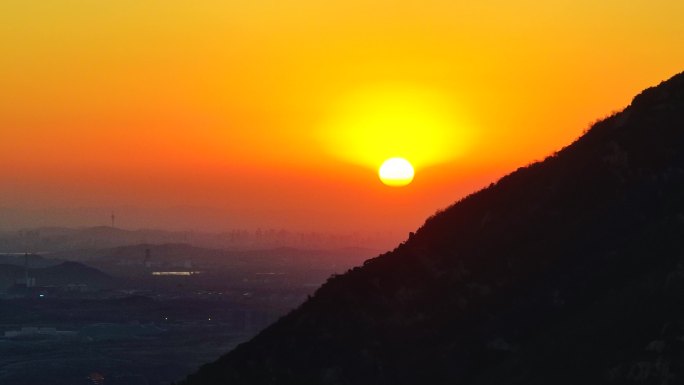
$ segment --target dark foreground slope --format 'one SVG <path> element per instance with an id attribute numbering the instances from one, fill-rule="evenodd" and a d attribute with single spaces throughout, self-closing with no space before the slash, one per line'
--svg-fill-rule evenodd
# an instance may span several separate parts
<path id="1" fill-rule="evenodd" d="M 184 384 L 355 384 L 651 384 L 684 383 L 684 73 L 640 94 L 626 110 L 594 125 L 582 138 L 545 161 L 522 168 L 428 219 L 422 228 L 396 249 L 327 282 L 307 302 L 253 339 L 189 377 Z"/>

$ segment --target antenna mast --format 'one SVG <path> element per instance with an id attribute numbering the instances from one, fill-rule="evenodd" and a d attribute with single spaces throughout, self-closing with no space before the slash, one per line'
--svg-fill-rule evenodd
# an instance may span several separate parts
<path id="1" fill-rule="evenodd" d="M 26 252 L 24 256 L 24 261 L 25 279 L 25 284 L 27 288 L 30 286 L 29 274 L 28 265 L 28 252 Z"/>

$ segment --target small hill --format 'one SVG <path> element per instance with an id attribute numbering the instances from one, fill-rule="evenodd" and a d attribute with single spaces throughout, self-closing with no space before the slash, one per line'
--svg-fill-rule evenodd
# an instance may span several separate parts
<path id="1" fill-rule="evenodd" d="M 520 384 L 671 384 L 684 382 L 684 74 L 680 74 L 639 94 L 625 110 L 597 123 L 582 138 L 543 161 L 517 170 L 489 187 L 467 197 L 428 219 L 409 239 L 394 250 L 329 280 L 305 303 L 254 338 L 189 377 L 183 385 L 338 384 L 462 384 L 485 385 Z"/>
<path id="2" fill-rule="evenodd" d="M 56 265 L 42 268 L 33 268 L 29 269 L 29 276 L 36 279 L 36 285 L 41 286 L 60 286 L 84 284 L 91 288 L 101 289 L 102 288 L 110 288 L 116 285 L 116 279 L 106 274 L 99 270 L 77 262 L 64 262 Z M 4 264 L 0 266 L 0 290 L 5 289 L 15 284 L 16 280 L 25 277 L 25 268 L 20 266 Z"/>
<path id="3" fill-rule="evenodd" d="M 36 278 L 38 283 L 43 283 L 49 285 L 85 284 L 91 287 L 98 288 L 105 288 L 113 286 L 116 283 L 114 278 L 93 267 L 87 266 L 81 263 L 68 261 L 57 265 L 41 269 L 36 269 L 31 272 Z"/>
<path id="4" fill-rule="evenodd" d="M 199 247 L 182 243 L 173 243 L 153 244 L 146 243 L 112 248 L 76 250 L 49 254 L 51 257 L 66 260 L 87 260 L 89 264 L 100 267 L 115 264 L 125 264 L 129 265 L 138 264 L 148 261 L 154 265 L 170 265 L 191 262 L 195 265 L 199 265 L 242 270 L 262 270 L 272 268 L 280 268 L 288 270 L 307 270 L 319 268 L 336 269 L 340 266 L 352 266 L 362 262 L 371 256 L 376 255 L 377 251 L 363 248 L 346 248 L 326 250 L 316 250 L 289 248 L 285 247 L 264 249 L 246 250 L 227 250 Z"/>
<path id="5" fill-rule="evenodd" d="M 61 263 L 62 261 L 58 259 L 50 258 L 45 257 L 41 255 L 29 253 L 28 254 L 22 253 L 0 253 L 0 264 L 7 264 L 9 265 L 24 266 L 27 262 L 30 267 L 46 267 L 55 265 Z"/>

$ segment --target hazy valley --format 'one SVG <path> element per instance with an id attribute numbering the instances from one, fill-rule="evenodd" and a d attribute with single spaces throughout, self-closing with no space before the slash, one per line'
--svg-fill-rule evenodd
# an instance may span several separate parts
<path id="1" fill-rule="evenodd" d="M 349 248 L 330 250 L 304 250 L 289 248 L 235 250 L 211 249 L 180 243 L 143 244 L 98 248 L 103 243 L 111 245 L 122 241 L 110 235 L 128 233 L 112 227 L 76 230 L 60 229 L 60 233 L 80 233 L 68 239 L 55 235 L 56 231 L 31 230 L 4 237 L 4 246 L 26 241 L 27 234 L 43 248 L 50 245 L 59 251 L 36 254 L 0 252 L 0 383 L 33 385 L 38 383 L 61 384 L 167 384 L 180 379 L 244 341 L 298 305 L 332 274 L 339 273 L 376 254 L 376 250 Z M 65 243 L 78 246 L 89 245 L 88 249 L 65 250 Z"/>

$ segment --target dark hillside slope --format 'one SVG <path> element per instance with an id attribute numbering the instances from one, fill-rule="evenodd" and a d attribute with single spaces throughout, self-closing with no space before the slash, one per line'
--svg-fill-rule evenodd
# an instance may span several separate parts
<path id="1" fill-rule="evenodd" d="M 594 125 L 581 139 L 544 161 L 517 170 L 490 187 L 468 197 L 428 219 L 417 232 L 397 248 L 326 282 L 307 302 L 251 340 L 189 377 L 184 384 L 303 384 L 651 384 L 684 383 L 684 73 L 638 95 L 627 109 Z"/>

